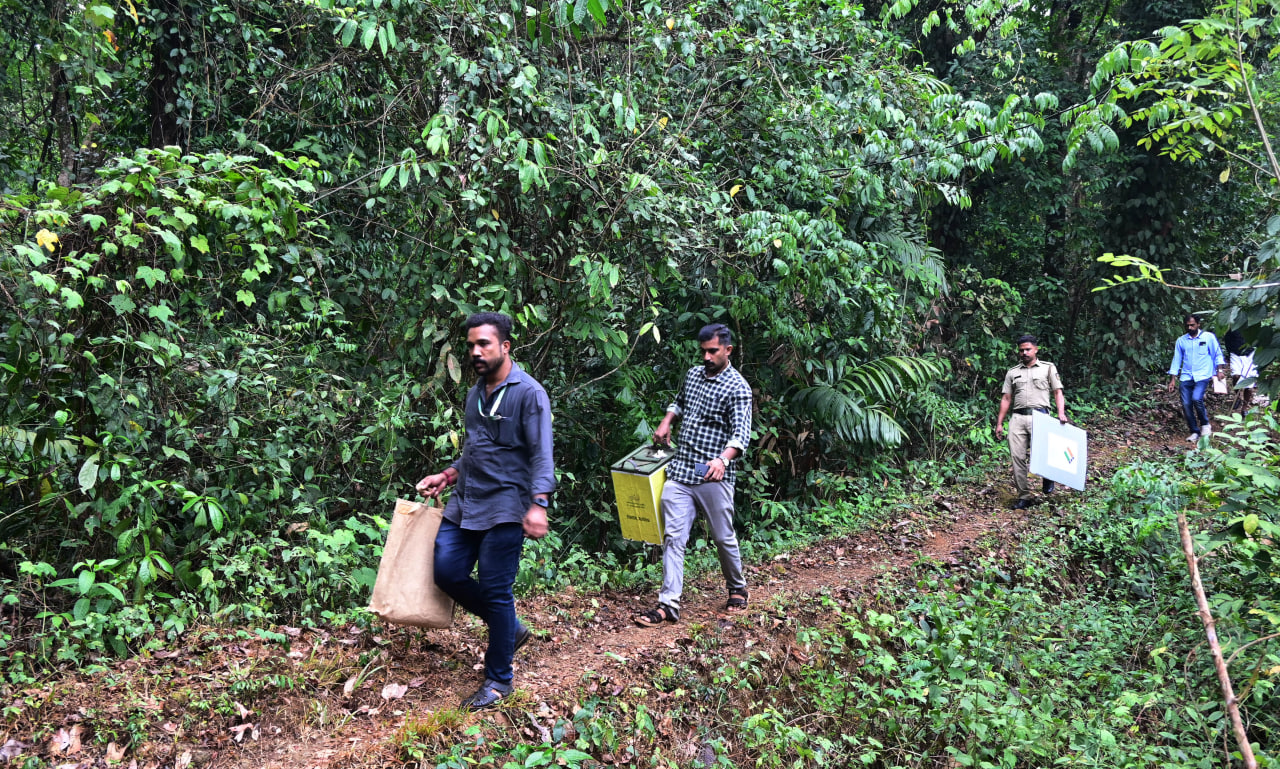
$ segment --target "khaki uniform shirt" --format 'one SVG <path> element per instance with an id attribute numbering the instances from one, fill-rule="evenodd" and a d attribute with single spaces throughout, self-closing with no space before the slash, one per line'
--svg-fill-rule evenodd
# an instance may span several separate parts
<path id="1" fill-rule="evenodd" d="M 1038 408 L 1051 409 L 1051 398 L 1053 391 L 1064 389 L 1055 364 L 1038 359 L 1035 364 L 1029 367 L 1020 364 L 1010 369 L 1005 376 L 1001 394 L 1012 394 L 1011 408 L 1016 409 Z"/>

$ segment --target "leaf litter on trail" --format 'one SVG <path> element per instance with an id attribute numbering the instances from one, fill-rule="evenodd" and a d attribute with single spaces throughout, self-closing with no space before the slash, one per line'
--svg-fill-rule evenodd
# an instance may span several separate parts
<path id="1" fill-rule="evenodd" d="M 215 654 L 232 670 L 237 655 L 258 657 L 263 665 L 273 656 L 296 677 L 304 674 L 349 726 L 335 729 L 332 738 L 341 738 L 343 731 L 378 728 L 375 744 L 383 742 L 383 732 L 401 712 L 392 708 L 405 706 L 385 696 L 381 708 L 366 699 L 375 691 L 387 691 L 387 687 L 373 688 L 378 669 L 394 669 L 415 693 L 416 705 L 425 711 L 452 704 L 459 671 L 466 671 L 484 649 L 479 625 L 426 632 L 412 644 L 396 630 L 368 632 L 356 627 L 302 630 L 303 643 L 293 640 L 293 648 L 266 645 L 254 640 L 217 647 L 206 652 L 199 646 L 152 655 L 157 662 L 175 656 L 205 667 L 201 654 Z M 981 534 L 1010 525 L 1003 511 L 996 513 L 995 489 L 986 478 L 935 498 L 952 505 L 951 511 L 931 498 L 923 499 L 921 516 L 879 529 L 876 534 L 837 540 L 749 567 L 766 603 L 775 591 L 796 590 L 802 595 L 860 577 L 860 570 L 881 563 L 890 569 L 907 568 L 910 564 L 890 554 L 898 548 L 894 540 L 904 535 L 919 536 L 933 524 L 943 527 L 936 534 L 951 537 L 945 544 L 930 540 L 926 545 L 936 553 L 965 561 L 976 556 L 956 555 L 972 545 L 978 554 L 1003 547 L 988 540 L 976 541 Z M 619 611 L 602 631 L 594 625 L 578 624 L 547 615 L 543 625 L 552 634 L 547 646 L 562 649 L 560 654 L 527 654 L 517 662 L 523 688 L 537 701 L 548 694 L 577 691 L 584 672 L 605 659 L 606 648 L 629 663 L 612 667 L 618 679 L 586 677 L 590 690 L 601 695 L 622 696 L 634 669 L 643 670 L 650 646 L 657 657 L 695 645 L 689 634 L 680 635 L 678 626 L 655 636 L 652 631 L 631 631 L 628 612 Z M 254 700 L 256 714 L 224 713 L 206 730 L 181 729 L 172 709 L 164 708 L 164 693 L 149 691 L 133 705 L 154 712 L 149 727 L 152 739 L 129 745 L 129 752 L 146 751 L 151 743 L 185 744 L 182 732 L 188 731 L 207 748 L 228 745 L 237 734 L 239 746 L 213 762 L 228 769 L 298 769 L 314 767 L 332 757 L 321 745 L 308 744 L 286 719 L 280 726 L 251 725 L 265 731 L 256 743 L 246 739 L 258 730 L 243 722 L 236 731 L 230 731 L 232 724 L 273 713 L 286 692 L 275 693 L 279 701 Z M 744 637 L 741 648 L 780 651 L 791 666 L 802 664 L 790 648 L 775 648 L 768 644 L 788 620 L 781 601 L 753 617 L 750 626 L 737 622 L 733 632 Z M 187 687 L 208 679 L 208 689 L 223 691 L 228 687 L 219 675 L 197 677 L 166 665 L 120 665 L 117 672 L 141 676 L 165 667 Z M 690 617 L 706 618 L 711 634 L 724 625 L 719 614 L 719 585 L 712 585 L 701 599 L 691 601 Z M 167 749 L 161 761 L 127 758 L 109 765 L 127 769 L 185 769 Z M 517 708 L 510 719 L 522 734 L 539 738 L 548 716 L 539 708 L 537 721 L 525 719 Z M 24 746 L 13 741 L 0 748 L 0 756 L 24 756 L 47 749 L 49 737 L 46 730 L 36 745 Z M 46 766 L 57 767 L 101 750 L 82 734 L 83 748 L 76 756 L 48 756 Z M 584 593 L 564 602 L 563 611 L 576 615 L 591 594 Z M 359 669 L 368 658 L 355 656 L 372 647 L 375 659 L 358 674 L 344 680 L 339 674 Z M 278 754 L 289 756 L 280 764 L 265 759 L 269 747 L 275 756 L 286 739 L 293 748 Z M 625 591 L 609 597 L 621 606 L 636 598 Z M 43 703 L 51 695 L 35 688 L 25 695 Z M 207 765 L 202 748 L 189 769 Z M 396 644 L 406 639 L 404 647 L 377 648 L 379 643 Z M 525 605 L 526 612 L 541 605 L 536 597 Z M 838 597 L 837 601 L 853 600 L 860 590 Z M 570 715 L 579 709 L 569 702 L 562 707 Z M 76 716 L 66 715 L 67 734 Z M 83 727 L 91 735 L 96 727 L 90 723 Z M 301 657 L 315 657 L 315 668 Z M 285 637 L 297 638 L 281 627 Z M 105 766 L 100 757 L 94 769 Z M 655 695 L 660 702 L 665 692 Z"/>
<path id="2" fill-rule="evenodd" d="M 259 737 L 260 733 L 257 724 L 249 723 L 239 725 L 230 727 L 230 731 L 233 733 L 235 742 L 239 744 L 243 742 L 247 734 L 251 740 L 256 741 Z"/>
<path id="3" fill-rule="evenodd" d="M 54 755 L 72 755 L 81 751 L 81 736 L 83 729 L 82 725 L 76 724 L 69 729 L 65 728 L 60 729 L 50 738 L 49 751 Z"/>
<path id="4" fill-rule="evenodd" d="M 13 739 L 8 739 L 0 749 L 0 763 L 6 763 L 19 756 L 22 755 L 24 749 L 31 746 L 29 744 Z"/>

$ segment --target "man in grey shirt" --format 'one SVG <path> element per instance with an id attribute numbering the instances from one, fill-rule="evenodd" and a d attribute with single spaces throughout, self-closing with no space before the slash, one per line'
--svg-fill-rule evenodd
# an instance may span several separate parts
<path id="1" fill-rule="evenodd" d="M 446 506 L 436 542 L 434 569 L 435 583 L 463 607 L 482 619 L 490 630 L 482 687 L 461 702 L 462 709 L 487 709 L 512 690 L 514 653 L 533 635 L 516 617 L 513 593 L 524 537 L 541 538 L 548 532 L 549 495 L 555 488 L 550 400 L 542 386 L 510 359 L 511 318 L 500 313 L 480 313 L 470 316 L 465 324 L 471 364 L 480 378 L 468 393 L 465 408 L 466 435 L 462 455 L 442 472 L 422 478 L 416 488 L 424 497 L 435 498 L 448 486 L 456 487 Z"/>

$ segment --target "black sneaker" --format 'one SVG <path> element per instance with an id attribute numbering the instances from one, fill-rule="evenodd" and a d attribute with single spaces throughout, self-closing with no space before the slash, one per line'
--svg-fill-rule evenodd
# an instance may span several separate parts
<path id="1" fill-rule="evenodd" d="M 513 653 L 517 652 L 533 638 L 533 633 L 529 628 L 521 624 L 518 626 L 515 638 Z"/>
<path id="2" fill-rule="evenodd" d="M 1019 499 L 1012 506 L 1012 510 L 1024 510 L 1029 509 L 1032 505 L 1031 500 Z"/>
<path id="3" fill-rule="evenodd" d="M 1047 495 L 1053 493 L 1055 486 L 1055 482 L 1045 477 L 1042 481 L 1042 493 Z"/>

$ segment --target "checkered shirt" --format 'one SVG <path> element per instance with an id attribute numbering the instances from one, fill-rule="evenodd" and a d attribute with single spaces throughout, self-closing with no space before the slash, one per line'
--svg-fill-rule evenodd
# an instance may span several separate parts
<path id="1" fill-rule="evenodd" d="M 688 371 L 675 400 L 666 410 L 680 416 L 677 453 L 667 467 L 667 478 L 689 486 L 704 483 L 702 476 L 694 471 L 694 463 L 707 463 L 732 446 L 743 455 L 750 440 L 752 407 L 751 389 L 739 372 L 730 364 L 714 378 L 707 377 L 702 366 L 695 366 Z M 734 484 L 738 460 L 727 462 L 723 483 Z"/>

